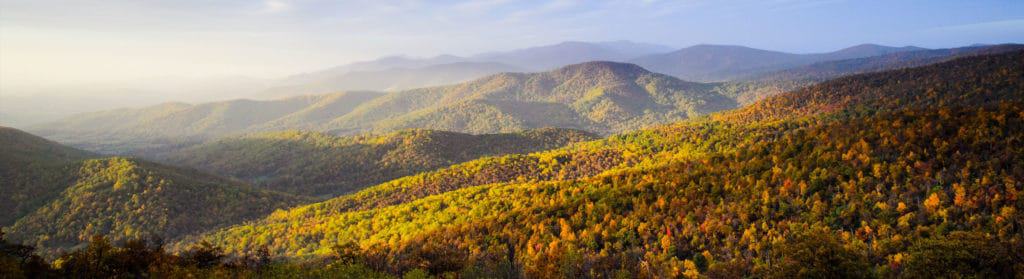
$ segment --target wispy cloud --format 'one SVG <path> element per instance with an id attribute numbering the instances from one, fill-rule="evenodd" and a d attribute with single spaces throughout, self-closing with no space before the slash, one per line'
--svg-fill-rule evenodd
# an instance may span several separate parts
<path id="1" fill-rule="evenodd" d="M 510 3 L 512 0 L 469 0 L 457 4 L 453 6 L 453 9 L 457 11 L 471 13 L 481 13 L 486 12 Z"/>
<path id="2" fill-rule="evenodd" d="M 520 10 L 510 14 L 506 20 L 509 22 L 519 22 L 529 20 L 534 17 L 545 16 L 555 13 L 573 9 L 581 6 L 583 2 L 576 0 L 551 0 L 541 5 L 535 6 Z"/>
<path id="3" fill-rule="evenodd" d="M 279 13 L 287 11 L 292 9 L 292 4 L 284 0 L 265 0 L 263 3 L 263 8 L 261 11 L 264 13 Z"/>
<path id="4" fill-rule="evenodd" d="M 584 3 L 579 0 L 552 0 L 544 5 L 540 6 L 539 11 L 543 13 L 546 12 L 552 12 L 565 10 L 580 6 Z"/>
<path id="5" fill-rule="evenodd" d="M 1024 32 L 1024 19 L 1011 19 L 1009 20 L 1003 20 L 983 22 L 945 26 L 939 27 L 931 29 L 930 31 L 947 32 L 972 32 L 981 31 L 1020 32 Z"/>
<path id="6" fill-rule="evenodd" d="M 777 11 L 798 10 L 802 9 L 815 7 L 837 3 L 846 1 L 844 0 L 774 0 L 772 1 L 766 1 L 760 4 L 765 5 L 766 10 L 771 11 Z"/>

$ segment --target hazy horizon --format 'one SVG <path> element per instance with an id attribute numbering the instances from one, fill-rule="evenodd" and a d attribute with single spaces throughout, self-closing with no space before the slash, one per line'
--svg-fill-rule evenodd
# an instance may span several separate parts
<path id="1" fill-rule="evenodd" d="M 866 43 L 900 47 L 948 48 L 979 44 L 1024 43 L 1024 3 L 1000 0 L 963 2 L 953 1 L 857 1 L 835 0 L 712 1 L 624 0 L 585 1 L 575 0 L 523 1 L 500 0 L 390 1 L 265 0 L 259 1 L 130 1 L 0 0 L 0 124 L 18 126 L 50 121 L 77 113 L 171 102 L 195 103 L 235 99 L 268 99 L 284 78 L 352 63 L 392 56 L 422 58 L 443 55 L 467 56 L 557 44 L 568 41 L 591 42 L 627 41 L 665 46 L 667 51 L 700 44 L 733 45 L 793 53 L 822 53 Z M 438 85 L 461 81 L 455 78 L 425 77 L 416 84 Z M 312 87 L 285 95 L 329 93 L 341 89 Z M 481 77 L 483 73 L 463 72 L 454 76 Z"/>
<path id="2" fill-rule="evenodd" d="M 462 56 L 570 41 L 607 41 L 624 40 L 665 45 L 677 48 L 698 44 L 727 44 L 798 53 L 824 52 L 862 43 L 933 48 L 962 46 L 977 43 L 1010 43 L 1024 40 L 1024 4 L 1012 1 L 903 1 L 880 4 L 892 8 L 880 10 L 874 1 L 813 1 L 791 0 L 765 1 L 519 1 L 497 0 L 475 1 L 386 1 L 369 5 L 363 1 L 234 1 L 211 3 L 190 1 L 1 1 L 0 10 L 0 83 L 8 88 L 115 83 L 152 79 L 197 79 L 232 77 L 276 78 L 379 57 L 399 55 L 425 57 L 446 54 Z"/>

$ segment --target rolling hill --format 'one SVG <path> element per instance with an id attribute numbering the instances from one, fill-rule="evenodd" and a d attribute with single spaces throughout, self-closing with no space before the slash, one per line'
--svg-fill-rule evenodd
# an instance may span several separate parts
<path id="1" fill-rule="evenodd" d="M 526 276 L 582 277 L 627 274 L 643 277 L 709 276 L 714 277 L 790 277 L 805 273 L 808 266 L 826 265 L 843 277 L 904 276 L 925 270 L 993 274 L 1022 267 L 1021 242 L 1024 171 L 1017 162 L 1024 161 L 1024 62 L 1024 51 L 968 57 L 923 67 L 849 76 L 769 98 L 748 107 L 703 118 L 614 136 L 602 140 L 539 153 L 480 159 L 431 172 L 394 180 L 350 195 L 273 214 L 263 220 L 206 234 L 200 237 L 240 254 L 263 246 L 284 257 L 324 256 L 344 252 L 371 267 L 396 274 L 419 268 L 434 274 L 522 274 Z M 954 261 L 960 257 L 988 259 L 989 252 L 1001 255 L 998 260 L 970 265 L 933 265 L 933 257 Z M 806 254 L 807 246 L 820 253 Z"/>
<path id="2" fill-rule="evenodd" d="M 245 136 L 224 138 L 160 156 L 163 161 L 249 181 L 258 187 L 305 196 L 332 197 L 393 179 L 439 168 L 482 157 L 531 152 L 561 147 L 576 142 L 592 140 L 598 138 L 584 131 L 548 128 L 505 134 L 474 135 L 430 130 L 409 130 L 377 135 L 364 135 L 349 137 L 337 137 L 319 133 L 294 131 L 261 133 Z"/>
<path id="3" fill-rule="evenodd" d="M 62 248 L 71 248 L 87 240 L 94 234 L 104 235 L 113 240 L 132 239 L 153 236 L 160 236 L 173 239 L 186 235 L 237 223 L 267 214 L 274 210 L 307 202 L 311 200 L 275 192 L 258 190 L 237 181 L 217 177 L 191 170 L 169 167 L 134 159 L 117 157 L 105 158 L 54 143 L 11 128 L 2 128 L 0 132 L 0 145 L 3 151 L 0 179 L 3 203 L 3 219 L 7 238 L 16 242 L 29 243 L 49 252 Z"/>

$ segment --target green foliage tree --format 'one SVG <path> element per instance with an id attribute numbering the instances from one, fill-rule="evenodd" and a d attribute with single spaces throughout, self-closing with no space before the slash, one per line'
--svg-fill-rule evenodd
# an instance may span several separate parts
<path id="1" fill-rule="evenodd" d="M 844 243 L 828 229 L 813 228 L 795 233 L 780 244 L 772 249 L 778 256 L 769 268 L 767 277 L 774 278 L 873 278 L 872 270 L 864 251 L 858 251 L 852 248 L 844 247 Z"/>
<path id="2" fill-rule="evenodd" d="M 953 232 L 946 236 L 922 239 L 913 244 L 907 253 L 907 262 L 899 267 L 899 277 L 912 278 L 1012 278 L 1014 274 L 1021 275 L 1024 270 L 1024 253 L 1019 245 L 1001 242 L 996 238 L 975 232 Z"/>

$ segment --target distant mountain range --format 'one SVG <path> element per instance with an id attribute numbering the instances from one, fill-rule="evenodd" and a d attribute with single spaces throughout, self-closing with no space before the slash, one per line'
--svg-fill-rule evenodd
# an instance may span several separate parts
<path id="1" fill-rule="evenodd" d="M 267 88 L 273 81 L 257 78 L 235 77 L 212 77 L 210 78 L 153 78 L 119 82 L 70 84 L 40 84 L 34 87 L 23 87 L 0 85 L 0 125 L 11 126 L 22 128 L 36 124 L 54 121 L 75 114 L 131 107 L 149 106 L 169 102 L 187 102 L 194 103 L 243 98 L 257 98 L 257 93 Z"/>
<path id="2" fill-rule="evenodd" d="M 647 55 L 672 51 L 671 47 L 659 45 L 626 41 L 596 42 L 586 42 L 568 41 L 556 44 L 504 51 L 489 52 L 465 57 L 450 55 L 442 55 L 426 58 L 414 58 L 402 56 L 390 56 L 373 60 L 356 62 L 310 73 L 293 76 L 292 78 L 300 79 L 312 75 L 336 76 L 352 72 L 368 72 L 395 69 L 409 69 L 420 68 L 429 66 L 462 62 L 483 62 L 500 63 L 517 67 L 530 71 L 544 71 L 567 65 L 591 61 L 611 61 L 624 60 Z"/>
<path id="3" fill-rule="evenodd" d="M 901 68 L 915 67 L 949 60 L 961 57 L 1002 53 L 1024 49 L 1024 45 L 1018 44 L 1004 44 L 1000 45 L 979 45 L 957 48 L 904 51 L 893 51 L 886 53 L 852 58 L 834 59 L 772 72 L 750 76 L 747 80 L 786 80 L 795 81 L 799 80 L 822 81 L 839 76 Z M 854 51 L 850 54 L 837 56 L 860 56 L 852 53 L 877 53 L 877 51 L 873 52 Z"/>
<path id="4" fill-rule="evenodd" d="M 647 71 L 635 65 L 611 62 L 590 62 L 563 67 L 553 71 L 529 74 L 503 73 L 456 85 L 416 89 L 385 94 L 357 92 L 295 97 L 270 101 L 240 100 L 192 105 L 173 103 L 139 109 L 126 109 L 78 115 L 61 121 L 33 127 L 32 132 L 93 150 L 111 152 L 107 147 L 148 146 L 205 140 L 221 136 L 251 132 L 295 129 L 325 131 L 335 134 L 352 134 L 373 131 L 391 131 L 410 128 L 421 128 L 473 133 L 513 132 L 525 129 L 549 127 L 575 128 L 600 133 L 609 133 L 678 120 L 735 107 L 736 103 L 718 92 L 715 84 L 694 83 Z"/>
<path id="5" fill-rule="evenodd" d="M 321 94 L 327 92 L 362 90 L 389 91 L 396 91 L 416 88 L 451 84 L 470 80 L 484 76 L 504 72 L 523 72 L 522 68 L 494 62 L 476 62 L 462 61 L 457 62 L 438 64 L 433 64 L 420 67 L 397 67 L 378 70 L 363 70 L 338 72 L 328 71 L 305 74 L 301 76 L 293 77 L 279 83 L 259 94 L 265 96 L 292 96 L 308 94 Z"/>
<path id="6" fill-rule="evenodd" d="M 665 46 L 624 41 L 610 42 L 565 42 L 557 44 L 502 52 L 485 53 L 467 57 L 445 55 L 427 58 L 389 57 L 350 64 L 291 77 L 257 96 L 292 96 L 306 94 L 318 94 L 352 90 L 388 91 L 451 84 L 502 72 L 544 71 L 567 65 L 591 61 L 608 61 L 633 63 L 651 71 L 670 75 L 684 80 L 703 82 L 744 81 L 778 71 L 824 62 L 873 57 L 892 54 L 923 51 L 928 49 L 913 46 L 895 47 L 872 44 L 863 44 L 825 53 L 798 54 L 728 45 L 698 45 L 675 50 Z"/>
<path id="7" fill-rule="evenodd" d="M 65 143 L 102 153 L 149 152 L 186 146 L 222 136 L 264 131 L 309 130 L 341 135 L 419 128 L 471 133 L 494 133 L 546 127 L 571 128 L 606 134 L 636 129 L 651 125 L 676 121 L 734 107 L 839 76 L 930 64 L 958 57 L 1003 52 L 1021 49 L 1022 45 L 1002 45 L 932 50 L 864 45 L 824 54 L 802 55 L 755 50 L 743 47 L 701 46 L 675 53 L 687 58 L 703 52 L 707 69 L 704 73 L 740 73 L 734 69 L 743 69 L 744 79 L 722 83 L 696 83 L 649 71 L 637 65 L 613 62 L 591 62 L 572 65 L 542 73 L 501 73 L 457 84 L 381 93 L 369 91 L 352 91 L 323 95 L 310 95 L 263 101 L 239 100 L 198 104 L 171 103 L 139 109 L 124 109 L 84 114 L 28 128 L 32 132 Z M 400 59 L 384 63 L 390 65 L 410 62 Z M 788 68 L 768 71 L 782 65 L 792 65 Z M 369 64 L 360 64 L 363 69 L 374 68 Z M 346 75 L 357 76 L 365 72 L 353 72 Z M 455 58 L 443 57 L 432 60 L 450 60 Z M 871 57 L 849 58 L 882 53 Z M 813 62 L 821 59 L 842 59 Z"/>
<path id="8" fill-rule="evenodd" d="M 755 74 L 744 77 L 742 80 L 729 82 L 723 86 L 728 95 L 742 104 L 748 104 L 772 95 L 798 89 L 837 77 L 850 75 L 926 65 L 950 60 L 962 57 L 993 54 L 1015 51 L 1024 49 L 1024 45 L 1016 44 L 1002 44 L 944 49 L 924 50 L 898 52 L 868 57 L 826 61 L 774 71 Z"/>
<path id="9" fill-rule="evenodd" d="M 698 45 L 662 54 L 656 54 L 634 59 L 629 61 L 652 71 L 671 75 L 686 80 L 707 82 L 736 80 L 753 75 L 824 61 L 839 60 L 868 57 L 903 52 L 917 51 L 926 49 L 911 46 L 903 47 L 892 47 L 870 44 L 863 44 L 828 53 L 806 54 L 798 54 L 758 49 L 740 46 L 720 45 Z"/>
<path id="10" fill-rule="evenodd" d="M 469 59 L 476 61 L 492 61 L 512 65 L 532 71 L 545 71 L 567 65 L 593 61 L 608 61 L 623 62 L 641 56 L 668 51 L 672 49 L 665 46 L 624 41 L 591 43 L 587 42 L 575 42 L 571 41 L 553 45 L 534 47 L 511 51 L 486 53 L 473 56 Z"/>
<path id="11" fill-rule="evenodd" d="M 306 73 L 286 78 L 260 94 L 262 96 L 292 96 L 306 94 L 320 94 L 351 90 L 391 91 L 458 83 L 502 72 L 526 72 L 545 71 L 568 65 L 591 61 L 624 61 L 645 55 L 670 51 L 671 47 L 626 41 L 613 41 L 611 42 L 565 42 L 557 44 L 506 51 L 484 53 L 466 57 L 447 55 L 425 58 L 412 58 L 401 56 L 386 57 L 374 60 L 357 62 L 314 72 Z"/>
<path id="12" fill-rule="evenodd" d="M 922 49 L 914 47 L 894 47 L 866 44 L 827 53 L 813 54 L 796 54 L 756 49 L 738 46 L 699 45 L 676 50 L 666 46 L 625 41 L 607 42 L 565 42 L 551 45 L 465 56 L 442 55 L 426 58 L 395 56 L 353 63 L 278 79 L 227 78 L 195 81 L 145 80 L 119 85 L 84 85 L 32 90 L 24 92 L 13 89 L 4 89 L 17 94 L 6 94 L 0 104 L 0 124 L 25 128 L 36 124 L 53 121 L 73 114 L 117 108 L 147 106 L 169 101 L 204 102 L 244 98 L 264 100 L 298 96 L 336 93 L 346 91 L 398 91 L 426 87 L 456 84 L 499 73 L 546 71 L 563 66 L 591 61 L 629 62 L 654 72 L 666 74 L 688 81 L 711 82 L 745 82 L 777 71 L 824 62 L 876 56 L 885 54 L 915 52 Z M 774 90 L 756 89 L 774 94 L 794 87 L 790 86 Z"/>

